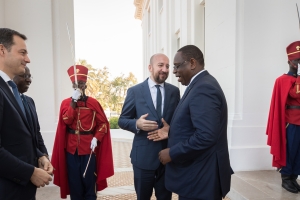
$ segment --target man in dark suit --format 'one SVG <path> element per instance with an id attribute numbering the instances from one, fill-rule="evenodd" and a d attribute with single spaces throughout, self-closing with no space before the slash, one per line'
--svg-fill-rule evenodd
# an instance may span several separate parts
<path id="1" fill-rule="evenodd" d="M 155 190 L 155 195 L 158 200 L 167 200 L 171 199 L 171 192 L 165 189 L 164 180 L 165 167 L 159 161 L 157 157 L 159 151 L 167 147 L 167 140 L 164 140 L 157 142 L 152 141 L 147 138 L 148 132 L 162 127 L 165 120 L 169 124 L 175 109 L 179 101 L 180 97 L 179 89 L 171 84 L 165 83 L 169 73 L 169 58 L 163 54 L 156 54 L 151 57 L 149 66 L 150 76 L 144 82 L 132 87 L 128 89 L 127 94 L 118 124 L 122 129 L 130 131 L 135 134 L 130 155 L 134 173 L 134 184 L 138 200 L 150 200 L 152 195 L 153 187 Z"/>
<path id="2" fill-rule="evenodd" d="M 36 187 L 42 187 L 49 183 L 52 179 L 50 175 L 51 171 L 50 162 L 38 149 L 35 132 L 31 130 L 30 126 L 27 120 L 22 102 L 16 86 L 12 79 L 16 76 L 24 73 L 26 64 L 30 62 L 25 42 L 26 36 L 10 29 L 4 28 L 0 28 L 0 158 L 1 162 L 0 167 L 0 199 L 11 200 L 35 200 Z"/>
<path id="3" fill-rule="evenodd" d="M 40 127 L 34 101 L 31 97 L 24 95 L 25 92 L 27 92 L 32 81 L 32 77 L 29 69 L 26 65 L 25 69 L 25 73 L 21 75 L 15 76 L 13 80 L 16 84 L 19 92 L 21 96 L 22 102 L 24 106 L 26 113 L 26 117 L 32 130 L 36 133 L 38 145 L 38 149 L 48 158 L 49 158 L 47 149 L 44 143 L 44 141 L 40 131 Z"/>
<path id="4" fill-rule="evenodd" d="M 227 104 L 222 90 L 216 79 L 207 72 L 204 68 L 204 60 L 203 55 L 200 49 L 193 45 L 187 45 L 178 50 L 174 58 L 174 67 L 173 72 L 181 84 L 187 86 L 187 88 L 178 105 L 174 113 L 170 126 L 168 144 L 168 148 L 163 150 L 159 154 L 159 158 L 162 163 L 166 165 L 166 172 L 165 176 L 167 189 L 178 194 L 180 200 L 207 200 L 209 199 L 220 200 L 229 192 L 232 170 L 230 166 L 227 139 Z"/>

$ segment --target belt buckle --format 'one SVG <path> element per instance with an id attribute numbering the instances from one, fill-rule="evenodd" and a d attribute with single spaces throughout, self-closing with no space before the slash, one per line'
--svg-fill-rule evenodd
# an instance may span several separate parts
<path id="1" fill-rule="evenodd" d="M 79 130 L 75 130 L 75 134 L 79 134 Z"/>

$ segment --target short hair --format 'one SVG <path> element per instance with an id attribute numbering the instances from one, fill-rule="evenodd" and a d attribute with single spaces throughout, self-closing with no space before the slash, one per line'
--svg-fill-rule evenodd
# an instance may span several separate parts
<path id="1" fill-rule="evenodd" d="M 7 28 L 0 28 L 0 44 L 1 44 L 9 51 L 11 50 L 11 46 L 14 45 L 13 36 L 15 35 L 20 37 L 24 40 L 28 39 L 27 38 L 25 35 L 18 32 L 14 30 Z"/>
<path id="2" fill-rule="evenodd" d="M 182 56 L 184 60 L 188 61 L 192 58 L 193 58 L 202 66 L 204 66 L 204 59 L 203 54 L 199 48 L 197 46 L 193 45 L 187 45 L 183 47 L 178 50 L 177 52 L 182 52 Z"/>

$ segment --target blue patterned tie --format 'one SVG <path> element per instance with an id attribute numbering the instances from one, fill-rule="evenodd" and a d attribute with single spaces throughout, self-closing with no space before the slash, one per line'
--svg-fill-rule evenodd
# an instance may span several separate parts
<path id="1" fill-rule="evenodd" d="M 15 98 L 17 101 L 25 117 L 26 117 L 26 115 L 24 107 L 18 91 L 16 84 L 12 81 L 8 81 L 8 83 L 12 88 Z"/>
<path id="2" fill-rule="evenodd" d="M 160 89 L 160 85 L 155 85 L 156 89 L 157 87 L 157 91 L 156 106 L 156 111 L 158 116 L 160 120 L 159 121 L 161 120 L 162 116 L 161 117 L 162 109 L 162 95 Z"/>

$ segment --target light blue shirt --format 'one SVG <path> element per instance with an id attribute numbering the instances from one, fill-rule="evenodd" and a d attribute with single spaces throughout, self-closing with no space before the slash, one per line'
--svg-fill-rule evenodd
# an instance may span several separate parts
<path id="1" fill-rule="evenodd" d="M 162 107 L 161 113 L 163 113 L 164 104 L 165 92 L 164 83 L 159 84 L 155 83 L 149 76 L 148 80 L 148 84 L 150 91 L 152 99 L 152 101 L 154 105 L 154 106 L 156 110 L 157 101 L 156 103 L 157 99 L 157 87 L 156 89 L 155 85 L 160 85 L 160 89 L 162 96 L 162 104 L 161 109 Z"/>

